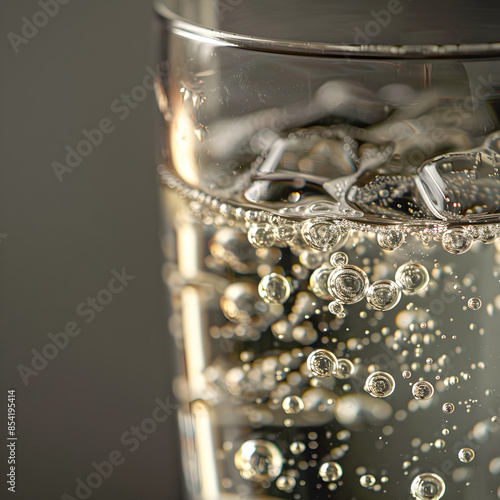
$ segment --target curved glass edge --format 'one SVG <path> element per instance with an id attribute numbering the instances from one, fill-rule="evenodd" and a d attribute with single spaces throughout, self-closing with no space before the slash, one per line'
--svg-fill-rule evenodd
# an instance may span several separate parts
<path id="1" fill-rule="evenodd" d="M 269 52 L 322 57 L 368 58 L 385 59 L 418 59 L 475 58 L 481 57 L 490 58 L 500 55 L 500 41 L 488 43 L 454 44 L 438 45 L 374 45 L 333 44 L 314 42 L 301 42 L 255 37 L 206 28 L 181 17 L 157 0 L 154 4 L 154 9 L 159 16 L 171 21 L 176 34 L 184 37 L 219 45 L 263 52 Z"/>

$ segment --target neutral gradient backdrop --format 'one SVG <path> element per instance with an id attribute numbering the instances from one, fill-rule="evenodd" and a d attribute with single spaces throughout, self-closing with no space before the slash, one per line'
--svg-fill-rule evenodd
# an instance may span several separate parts
<path id="1" fill-rule="evenodd" d="M 143 101 L 126 104 L 126 95 L 143 82 L 148 66 L 155 67 L 154 17 L 150 0 L 0 0 L 0 260 L 0 354 L 1 372 L 0 467 L 2 476 L 0 498 L 50 500 L 70 497 L 97 500 L 178 500 L 180 487 L 175 415 L 171 414 L 144 441 L 132 440 L 131 427 L 144 425 L 152 430 L 152 418 L 167 415 L 155 409 L 160 402 L 173 401 L 171 386 L 173 348 L 166 330 L 165 295 L 160 275 L 162 262 L 158 235 L 159 219 L 155 165 L 155 131 L 157 120 L 153 91 L 148 91 Z M 17 446 L 15 494 L 7 491 L 6 407 L 9 388 L 16 389 Z M 75 148 L 84 137 L 83 131 L 97 128 L 104 119 L 108 132 L 76 168 L 57 176 L 52 163 L 66 164 L 67 147 Z M 94 471 L 93 462 L 107 461 L 114 450 L 123 458 L 98 488 L 76 492 L 78 477 L 83 481 Z M 122 291 L 111 295 L 113 301 L 91 314 L 85 301 L 99 294 L 104 301 L 109 301 L 108 285 L 114 271 L 123 272 L 132 277 Z M 68 325 L 82 330 L 64 345 L 64 334 L 58 337 L 63 348 L 55 351 L 46 345 Z M 52 4 L 52 8 L 45 17 L 41 6 Z M 44 350 L 49 360 L 34 359 Z M 94 473 L 90 481 L 100 482 Z"/>

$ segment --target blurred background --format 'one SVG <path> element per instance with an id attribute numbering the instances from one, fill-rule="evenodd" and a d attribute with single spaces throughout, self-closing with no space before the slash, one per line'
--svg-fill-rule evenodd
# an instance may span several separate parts
<path id="1" fill-rule="evenodd" d="M 7 474 L 7 389 L 16 389 L 16 490 L 12 498 L 44 500 L 62 498 L 177 500 L 180 488 L 174 403 L 171 386 L 173 347 L 166 331 L 165 293 L 162 285 L 155 152 L 157 113 L 150 79 L 146 78 L 156 67 L 154 21 L 151 0 L 0 0 L 0 247 L 1 275 L 0 279 L 1 447 L 0 466 L 3 479 Z M 7 498 L 7 483 L 2 479 L 1 498 Z"/>

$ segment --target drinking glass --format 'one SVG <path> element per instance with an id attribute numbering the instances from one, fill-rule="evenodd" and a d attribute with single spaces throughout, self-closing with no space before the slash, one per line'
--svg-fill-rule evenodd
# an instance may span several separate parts
<path id="1" fill-rule="evenodd" d="M 270 499 L 418 499 L 491 500 L 500 498 L 500 359 L 500 225 L 500 92 L 500 14 L 495 4 L 409 2 L 397 0 L 366 2 L 228 0 L 164 1 L 156 5 L 161 72 L 155 84 L 160 120 L 160 176 L 163 213 L 164 277 L 169 294 L 169 330 L 176 340 L 178 368 L 173 386 L 180 405 L 179 416 L 186 487 L 189 500 Z"/>

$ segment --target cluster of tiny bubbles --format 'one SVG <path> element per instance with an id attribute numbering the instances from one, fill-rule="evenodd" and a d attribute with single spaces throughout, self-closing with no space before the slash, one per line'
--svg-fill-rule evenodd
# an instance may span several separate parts
<path id="1" fill-rule="evenodd" d="M 450 414 L 454 412 L 455 408 L 454 404 L 450 402 L 447 402 L 443 404 L 442 409 L 443 413 L 448 414 Z"/>
<path id="2" fill-rule="evenodd" d="M 236 467 L 244 479 L 256 481 L 263 481 L 274 480 L 281 474 L 283 463 L 283 457 L 278 447 L 273 443 L 269 441 L 261 439 L 253 439 L 244 442 L 235 454 L 234 461 Z"/>
<path id="3" fill-rule="evenodd" d="M 374 282 L 368 287 L 366 296 L 368 304 L 375 309 L 381 311 L 386 311 L 394 308 L 399 302 L 401 298 L 401 290 L 395 282 L 390 280 L 379 280 Z"/>
<path id="4" fill-rule="evenodd" d="M 301 235 L 308 246 L 316 250 L 325 251 L 330 251 L 337 247 L 345 235 L 345 231 L 336 224 L 327 220 L 315 219 L 304 221 L 301 227 Z"/>
<path id="5" fill-rule="evenodd" d="M 336 356 L 331 352 L 327 350 L 323 349 L 319 349 L 310 353 L 307 359 L 307 366 L 314 376 L 319 377 L 327 377 L 333 375 L 337 370 L 338 362 Z"/>
<path id="6" fill-rule="evenodd" d="M 393 377 L 389 374 L 385 372 L 380 371 L 376 371 L 369 375 L 365 383 L 365 389 L 368 393 L 374 397 L 383 398 L 390 396 L 394 392 L 395 388 L 395 381 Z"/>
<path id="7" fill-rule="evenodd" d="M 289 475 L 281 475 L 276 481 L 276 487 L 282 491 L 289 493 L 295 488 L 296 484 L 296 480 L 293 476 Z"/>
<path id="8" fill-rule="evenodd" d="M 343 469 L 337 462 L 329 461 L 322 464 L 319 469 L 319 475 L 324 482 L 328 483 L 336 481 L 340 479 L 343 474 Z"/>
<path id="9" fill-rule="evenodd" d="M 365 487 L 366 488 L 371 488 L 375 485 L 376 481 L 376 478 L 371 474 L 365 474 L 361 476 L 359 481 L 361 486 Z"/>
<path id="10" fill-rule="evenodd" d="M 368 277 L 362 269 L 353 265 L 346 265 L 335 268 L 330 275 L 328 281 L 328 291 L 332 296 L 338 298 L 343 304 L 353 304 L 359 302 L 365 297 L 369 283 Z"/>
<path id="11" fill-rule="evenodd" d="M 468 307 L 473 310 L 477 310 L 481 308 L 482 304 L 482 302 L 480 298 L 476 297 L 473 297 L 469 299 L 467 303 Z"/>
<path id="12" fill-rule="evenodd" d="M 470 448 L 463 448 L 459 450 L 458 455 L 459 460 L 463 463 L 469 463 L 473 461 L 475 457 L 475 451 Z"/>
<path id="13" fill-rule="evenodd" d="M 406 379 L 410 378 L 411 376 L 411 372 L 408 370 L 404 370 L 402 373 L 402 377 Z"/>
<path id="14" fill-rule="evenodd" d="M 418 293 L 425 289 L 429 282 L 429 275 L 427 269 L 420 264 L 413 262 L 409 262 L 400 266 L 397 270 L 395 276 L 395 280 L 398 286 L 402 289 L 405 294 L 409 295 Z"/>
<path id="15" fill-rule="evenodd" d="M 272 273 L 264 276 L 260 281 L 258 287 L 258 292 L 261 298 L 266 302 L 270 304 L 284 304 L 288 299 L 291 292 L 291 287 L 289 281 L 282 275 L 276 273 Z"/>
<path id="16" fill-rule="evenodd" d="M 343 252 L 335 252 L 331 255 L 330 260 L 330 264 L 334 267 L 344 266 L 348 264 L 348 256 Z"/>
<path id="17" fill-rule="evenodd" d="M 353 363 L 349 359 L 343 358 L 339 358 L 337 361 L 337 370 L 334 376 L 339 379 L 347 379 L 355 372 L 355 367 Z"/>
<path id="18" fill-rule="evenodd" d="M 302 399 L 298 396 L 293 395 L 291 396 L 287 396 L 282 402 L 282 407 L 286 414 L 297 414 L 301 412 L 304 408 L 304 403 Z"/>
<path id="19" fill-rule="evenodd" d="M 452 254 L 462 254 L 466 252 L 471 248 L 473 243 L 473 239 L 472 235 L 468 233 L 465 229 L 461 228 L 454 228 L 456 229 L 451 229 L 443 233 L 441 242 L 444 249 L 448 252 Z"/>
<path id="20" fill-rule="evenodd" d="M 251 245 L 257 248 L 261 248 L 270 247 L 274 245 L 275 241 L 275 236 L 274 229 L 272 225 L 268 223 L 260 223 L 256 224 L 251 224 L 247 232 L 247 238 Z"/>
<path id="21" fill-rule="evenodd" d="M 335 301 L 331 301 L 328 305 L 328 308 L 329 312 L 333 314 L 339 318 L 343 319 L 346 315 L 343 304 L 340 300 L 333 300 Z"/>
<path id="22" fill-rule="evenodd" d="M 381 231 L 377 233 L 377 242 L 380 247 L 385 250 L 390 251 L 395 250 L 403 245 L 405 241 L 405 236 L 402 231 L 394 230 L 388 231 Z"/>
<path id="23" fill-rule="evenodd" d="M 411 484 L 410 491 L 412 496 L 418 500 L 438 500 L 442 498 L 446 490 L 446 486 L 442 478 L 438 475 L 434 473 L 422 473 L 415 477 Z"/>
<path id="24" fill-rule="evenodd" d="M 415 399 L 420 400 L 428 400 L 433 396 L 434 392 L 434 388 L 432 384 L 424 380 L 420 380 L 413 385 L 412 390 L 412 394 Z"/>
<path id="25" fill-rule="evenodd" d="M 311 290 L 317 297 L 324 299 L 328 299 L 330 295 L 328 291 L 328 279 L 332 271 L 332 267 L 327 264 L 323 264 L 311 274 L 309 282 Z"/>

